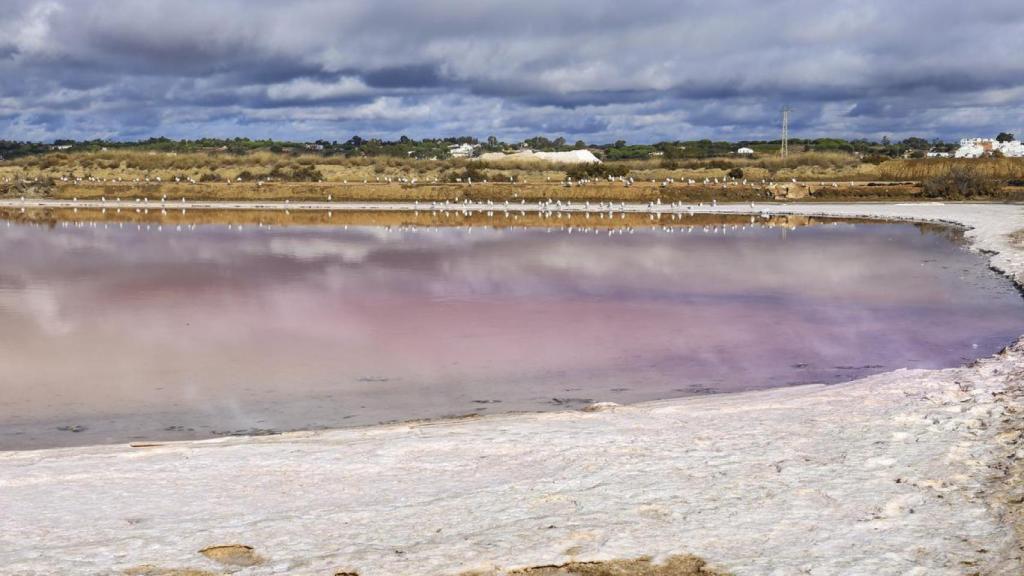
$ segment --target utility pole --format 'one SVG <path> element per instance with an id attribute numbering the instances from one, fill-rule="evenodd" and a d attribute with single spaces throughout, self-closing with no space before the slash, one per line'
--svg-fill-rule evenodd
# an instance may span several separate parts
<path id="1" fill-rule="evenodd" d="M 789 152 L 788 142 L 789 138 L 789 121 L 791 108 L 787 105 L 782 108 L 782 125 L 781 148 L 781 157 L 783 160 L 787 159 Z"/>

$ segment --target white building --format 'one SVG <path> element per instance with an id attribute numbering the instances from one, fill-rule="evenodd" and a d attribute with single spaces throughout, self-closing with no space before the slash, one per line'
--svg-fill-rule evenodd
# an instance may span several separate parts
<path id="1" fill-rule="evenodd" d="M 472 157 L 477 146 L 466 143 L 449 146 L 449 153 L 452 158 L 467 158 Z"/>
<path id="2" fill-rule="evenodd" d="M 999 142 L 993 139 L 979 138 L 961 139 L 959 148 L 954 155 L 957 158 L 978 158 L 999 152 L 1006 157 L 1024 157 L 1024 144 L 1017 140 L 1006 142 Z"/>
<path id="3" fill-rule="evenodd" d="M 754 154 L 754 150 L 750 148 L 746 147 L 740 147 L 736 152 L 736 154 L 745 155 L 752 155 Z"/>

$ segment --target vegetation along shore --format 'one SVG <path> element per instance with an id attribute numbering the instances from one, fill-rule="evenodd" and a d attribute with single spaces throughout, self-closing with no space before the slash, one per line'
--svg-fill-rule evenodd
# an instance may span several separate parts
<path id="1" fill-rule="evenodd" d="M 706 156 L 689 156 L 690 145 L 677 144 L 677 153 L 668 154 L 666 145 L 644 146 L 644 155 L 628 155 L 629 146 L 590 149 L 603 161 L 591 164 L 563 164 L 532 160 L 491 160 L 382 153 L 383 144 L 353 153 L 303 146 L 193 146 L 187 142 L 100 146 L 92 144 L 26 149 L 0 162 L 0 197 L 58 198 L 184 198 L 199 200 L 406 201 L 540 201 L 548 199 L 633 202 L 797 200 L 806 201 L 899 201 L 928 199 L 1002 201 L 1024 201 L 1024 159 L 993 157 L 973 159 L 917 158 L 889 147 L 890 155 L 807 146 L 807 151 L 795 153 L 784 159 L 770 152 L 739 155 L 708 149 Z"/>

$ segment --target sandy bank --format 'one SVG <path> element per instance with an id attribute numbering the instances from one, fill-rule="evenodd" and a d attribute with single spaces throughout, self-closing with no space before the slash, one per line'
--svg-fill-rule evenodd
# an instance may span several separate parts
<path id="1" fill-rule="evenodd" d="M 698 555 L 715 568 L 743 574 L 1018 574 L 1024 572 L 1017 513 L 1023 494 L 1011 476 L 1020 472 L 1024 345 L 1018 344 L 1000 355 L 963 368 L 938 371 L 897 371 L 837 386 L 811 386 L 653 403 L 592 413 L 574 412 L 501 416 L 470 420 L 141 447 L 111 446 L 0 454 L 0 565 L 4 574 L 115 574 L 145 565 L 249 574 L 439 574 L 641 556 Z M 992 205 L 813 205 L 757 205 L 756 211 L 934 220 L 964 224 L 975 248 L 991 253 L 993 267 L 1024 281 L 1024 248 L 1011 242 L 1010 234 L 1024 228 L 1024 207 Z M 251 566 L 227 566 L 198 551 L 231 543 L 252 546 Z M 719 206 L 714 212 L 750 212 L 750 206 Z"/>

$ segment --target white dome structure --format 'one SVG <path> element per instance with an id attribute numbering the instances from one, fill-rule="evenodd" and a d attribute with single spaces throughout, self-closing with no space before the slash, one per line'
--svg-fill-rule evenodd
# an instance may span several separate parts
<path id="1" fill-rule="evenodd" d="M 513 161 L 539 161 L 564 164 L 579 164 L 600 163 L 601 161 L 592 153 L 588 150 L 584 149 L 559 152 L 538 152 L 527 150 L 520 151 L 512 154 L 494 153 L 486 153 L 480 156 L 479 159 L 490 162 Z"/>

